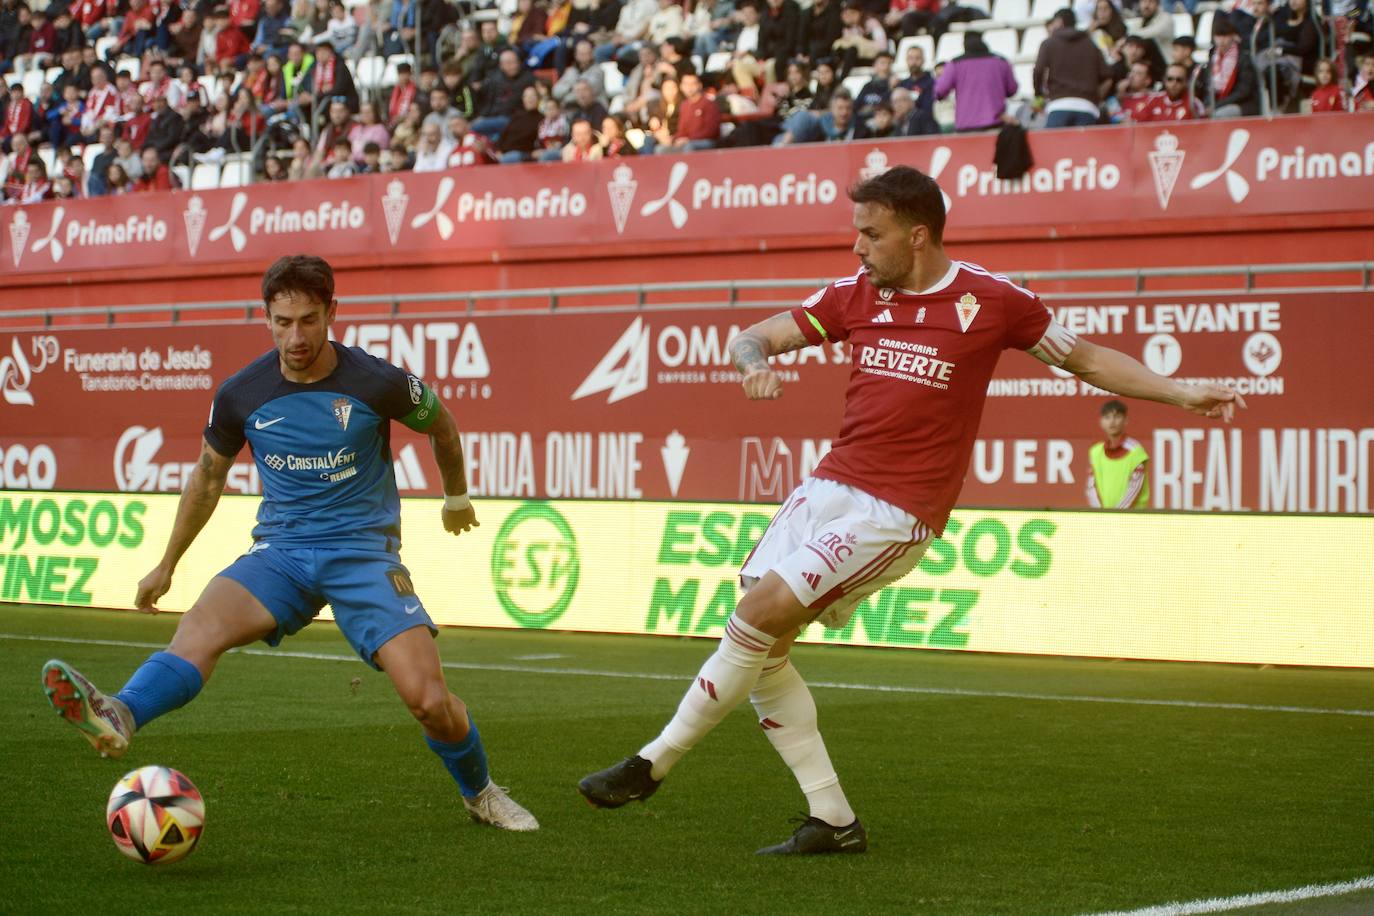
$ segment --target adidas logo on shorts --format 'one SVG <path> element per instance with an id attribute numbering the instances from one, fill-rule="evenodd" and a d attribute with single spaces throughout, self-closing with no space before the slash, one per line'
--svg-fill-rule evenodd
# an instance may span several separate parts
<path id="1" fill-rule="evenodd" d="M 804 572 L 802 576 L 814 592 L 817 589 L 821 580 L 821 576 L 819 573 L 809 572 Z"/>

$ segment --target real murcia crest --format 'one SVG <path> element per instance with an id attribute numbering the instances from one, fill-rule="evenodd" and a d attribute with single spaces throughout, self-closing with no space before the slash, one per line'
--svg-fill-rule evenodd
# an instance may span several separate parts
<path id="1" fill-rule="evenodd" d="M 31 225 L 28 220 L 27 212 L 20 210 L 15 213 L 9 228 L 14 266 L 18 267 L 22 258 L 31 230 Z"/>
<path id="2" fill-rule="evenodd" d="M 1172 193 L 1179 177 L 1186 152 L 1180 149 L 1177 137 L 1166 130 L 1157 135 L 1154 141 L 1155 149 L 1148 154 L 1158 201 L 1162 209 L 1167 210 Z"/>
<path id="3" fill-rule="evenodd" d="M 202 198 L 198 195 L 193 195 L 188 201 L 183 216 L 189 253 L 192 258 L 196 256 L 201 239 L 207 215 Z"/>
<path id="4" fill-rule="evenodd" d="M 346 431 L 348 426 L 351 415 L 352 405 L 350 399 L 341 397 L 333 400 L 332 404 L 334 416 L 342 429 Z"/>
<path id="5" fill-rule="evenodd" d="M 865 157 L 865 163 L 859 173 L 861 180 L 868 180 L 883 174 L 890 169 L 887 155 L 880 149 L 874 148 Z"/>
<path id="6" fill-rule="evenodd" d="M 393 246 L 397 244 L 403 220 L 409 201 L 409 197 L 405 190 L 405 186 L 398 178 L 388 183 L 386 193 L 381 199 L 387 229 L 390 241 Z"/>
<path id="7" fill-rule="evenodd" d="M 623 164 L 614 169 L 612 180 L 607 183 L 607 189 L 611 202 L 613 215 L 618 234 L 623 234 L 638 183 L 630 167 Z"/>
<path id="8" fill-rule="evenodd" d="M 970 293 L 965 293 L 956 303 L 956 309 L 962 332 L 966 332 L 973 322 L 981 307 L 976 298 Z"/>

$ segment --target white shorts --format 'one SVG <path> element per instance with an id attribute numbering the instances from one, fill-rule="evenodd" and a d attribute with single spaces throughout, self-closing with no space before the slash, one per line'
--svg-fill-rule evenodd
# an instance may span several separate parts
<path id="1" fill-rule="evenodd" d="M 844 627 L 860 600 L 908 574 L 919 562 L 935 535 L 912 514 L 851 486 L 826 479 L 810 477 L 797 487 L 783 504 L 740 570 L 740 584 L 746 591 L 771 570 L 781 577 L 802 605 L 817 612 L 815 620 L 832 629 Z"/>

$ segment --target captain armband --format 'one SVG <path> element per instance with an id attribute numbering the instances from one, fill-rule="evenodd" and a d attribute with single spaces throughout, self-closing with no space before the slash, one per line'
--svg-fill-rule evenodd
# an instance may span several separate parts
<path id="1" fill-rule="evenodd" d="M 1048 365 L 1055 367 L 1062 367 L 1079 340 L 1076 334 L 1068 330 L 1051 318 L 1048 326 L 1038 343 L 1028 349 L 1028 353 Z"/>
<path id="2" fill-rule="evenodd" d="M 413 375 L 406 375 L 409 391 L 409 396 L 413 409 L 398 421 L 415 432 L 425 432 L 436 420 L 441 407 L 434 392 Z"/>

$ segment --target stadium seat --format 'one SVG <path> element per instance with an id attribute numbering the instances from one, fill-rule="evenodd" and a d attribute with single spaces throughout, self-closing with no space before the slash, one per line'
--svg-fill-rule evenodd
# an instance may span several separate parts
<path id="1" fill-rule="evenodd" d="M 1019 45 L 1018 34 L 1014 28 L 996 28 L 983 32 L 982 36 L 990 51 L 1011 61 L 1016 59 Z"/>
<path id="2" fill-rule="evenodd" d="M 104 36 L 96 40 L 95 44 L 97 57 L 102 60 L 106 60 L 108 50 L 117 45 L 118 41 L 117 36 Z"/>
<path id="3" fill-rule="evenodd" d="M 44 166 L 46 174 L 51 176 L 53 172 L 55 163 L 55 149 L 46 144 L 38 148 L 37 152 L 40 160 Z"/>
<path id="4" fill-rule="evenodd" d="M 1191 15 L 1185 12 L 1173 13 L 1174 33 L 1175 37 L 1188 36 L 1192 36 L 1194 32 L 1194 25 Z"/>
<path id="5" fill-rule="evenodd" d="M 1134 34 L 1138 32 L 1142 24 L 1143 20 L 1139 17 L 1125 17 L 1122 24 L 1126 27 L 1127 34 Z"/>
<path id="6" fill-rule="evenodd" d="M 1212 31 L 1215 12 L 1209 10 L 1201 14 L 1197 23 L 1195 37 L 1198 49 L 1210 49 L 1212 45 Z"/>
<path id="7" fill-rule="evenodd" d="M 374 91 L 382 86 L 387 66 L 386 59 L 380 56 L 367 56 L 358 61 L 356 69 L 359 88 Z"/>
<path id="8" fill-rule="evenodd" d="M 181 188 L 185 189 L 191 187 L 192 173 L 190 166 L 184 165 L 174 165 L 171 169 L 172 173 L 177 179 Z"/>
<path id="9" fill-rule="evenodd" d="M 625 76 L 620 70 L 618 64 L 612 60 L 601 64 L 605 92 L 608 97 L 616 97 L 623 91 L 625 83 Z"/>
<path id="10" fill-rule="evenodd" d="M 731 52 L 725 51 L 718 51 L 711 54 L 706 60 L 704 72 L 723 72 L 730 67 L 732 56 Z"/>
<path id="11" fill-rule="evenodd" d="M 60 66 L 49 67 L 44 71 L 44 81 L 50 85 L 61 76 L 64 68 Z"/>
<path id="12" fill-rule="evenodd" d="M 30 70 L 24 73 L 21 81 L 24 88 L 24 93 L 30 100 L 39 101 L 45 82 L 45 74 L 43 70 Z"/>
<path id="13" fill-rule="evenodd" d="M 1032 77 L 1034 64 L 1030 63 L 1018 63 L 1013 65 L 1014 76 L 1018 87 L 1017 98 L 1029 100 L 1035 97 L 1035 91 Z"/>
<path id="14" fill-rule="evenodd" d="M 1050 19 L 1058 9 L 1063 6 L 1062 0 L 1034 0 L 1031 14 L 1031 18 L 1042 25 Z"/>
<path id="15" fill-rule="evenodd" d="M 870 77 L 865 75 L 849 75 L 842 82 L 843 88 L 847 90 L 851 96 L 857 99 L 864 86 L 869 82 Z"/>
<path id="16" fill-rule="evenodd" d="M 699 55 L 693 54 L 691 56 L 691 60 L 697 73 L 701 73 L 705 72 L 705 67 L 703 58 Z"/>
<path id="17" fill-rule="evenodd" d="M 387 57 L 381 81 L 381 86 L 394 86 L 398 81 L 397 66 L 402 62 L 414 65 L 413 55 L 407 54 L 394 54 Z"/>
<path id="18" fill-rule="evenodd" d="M 93 164 L 96 157 L 103 153 L 105 148 L 103 144 L 99 143 L 86 144 L 82 153 L 82 159 L 88 173 L 92 170 Z"/>
<path id="19" fill-rule="evenodd" d="M 1036 60 L 1040 46 L 1047 37 L 1047 29 L 1043 26 L 1031 26 L 1024 31 L 1019 52 L 1017 56 L 1018 61 L 1032 63 Z"/>
<path id="20" fill-rule="evenodd" d="M 964 54 L 964 40 L 962 34 L 947 32 L 941 36 L 936 48 L 934 59 L 927 61 L 927 68 L 932 70 L 935 63 L 946 63 Z"/>
<path id="21" fill-rule="evenodd" d="M 993 0 L 991 12 L 991 18 L 1001 25 L 1015 25 L 1029 19 L 1029 5 L 1028 0 Z"/>
<path id="22" fill-rule="evenodd" d="M 906 63 L 906 52 L 912 46 L 920 46 L 925 54 L 927 70 L 934 66 L 934 42 L 930 35 L 920 35 L 904 37 L 899 44 L 895 55 L 894 72 L 903 77 L 909 75 Z"/>
<path id="23" fill-rule="evenodd" d="M 220 167 L 218 163 L 197 163 L 192 173 L 190 187 L 196 190 L 207 190 L 219 187 L 220 177 Z"/>
<path id="24" fill-rule="evenodd" d="M 227 156 L 219 180 L 219 187 L 224 188 L 245 186 L 252 183 L 252 170 L 251 153 Z"/>
<path id="25" fill-rule="evenodd" d="M 137 83 L 141 72 L 141 63 L 139 59 L 135 57 L 121 57 L 115 62 L 114 67 L 116 73 L 123 71 L 127 71 L 134 82 Z"/>

